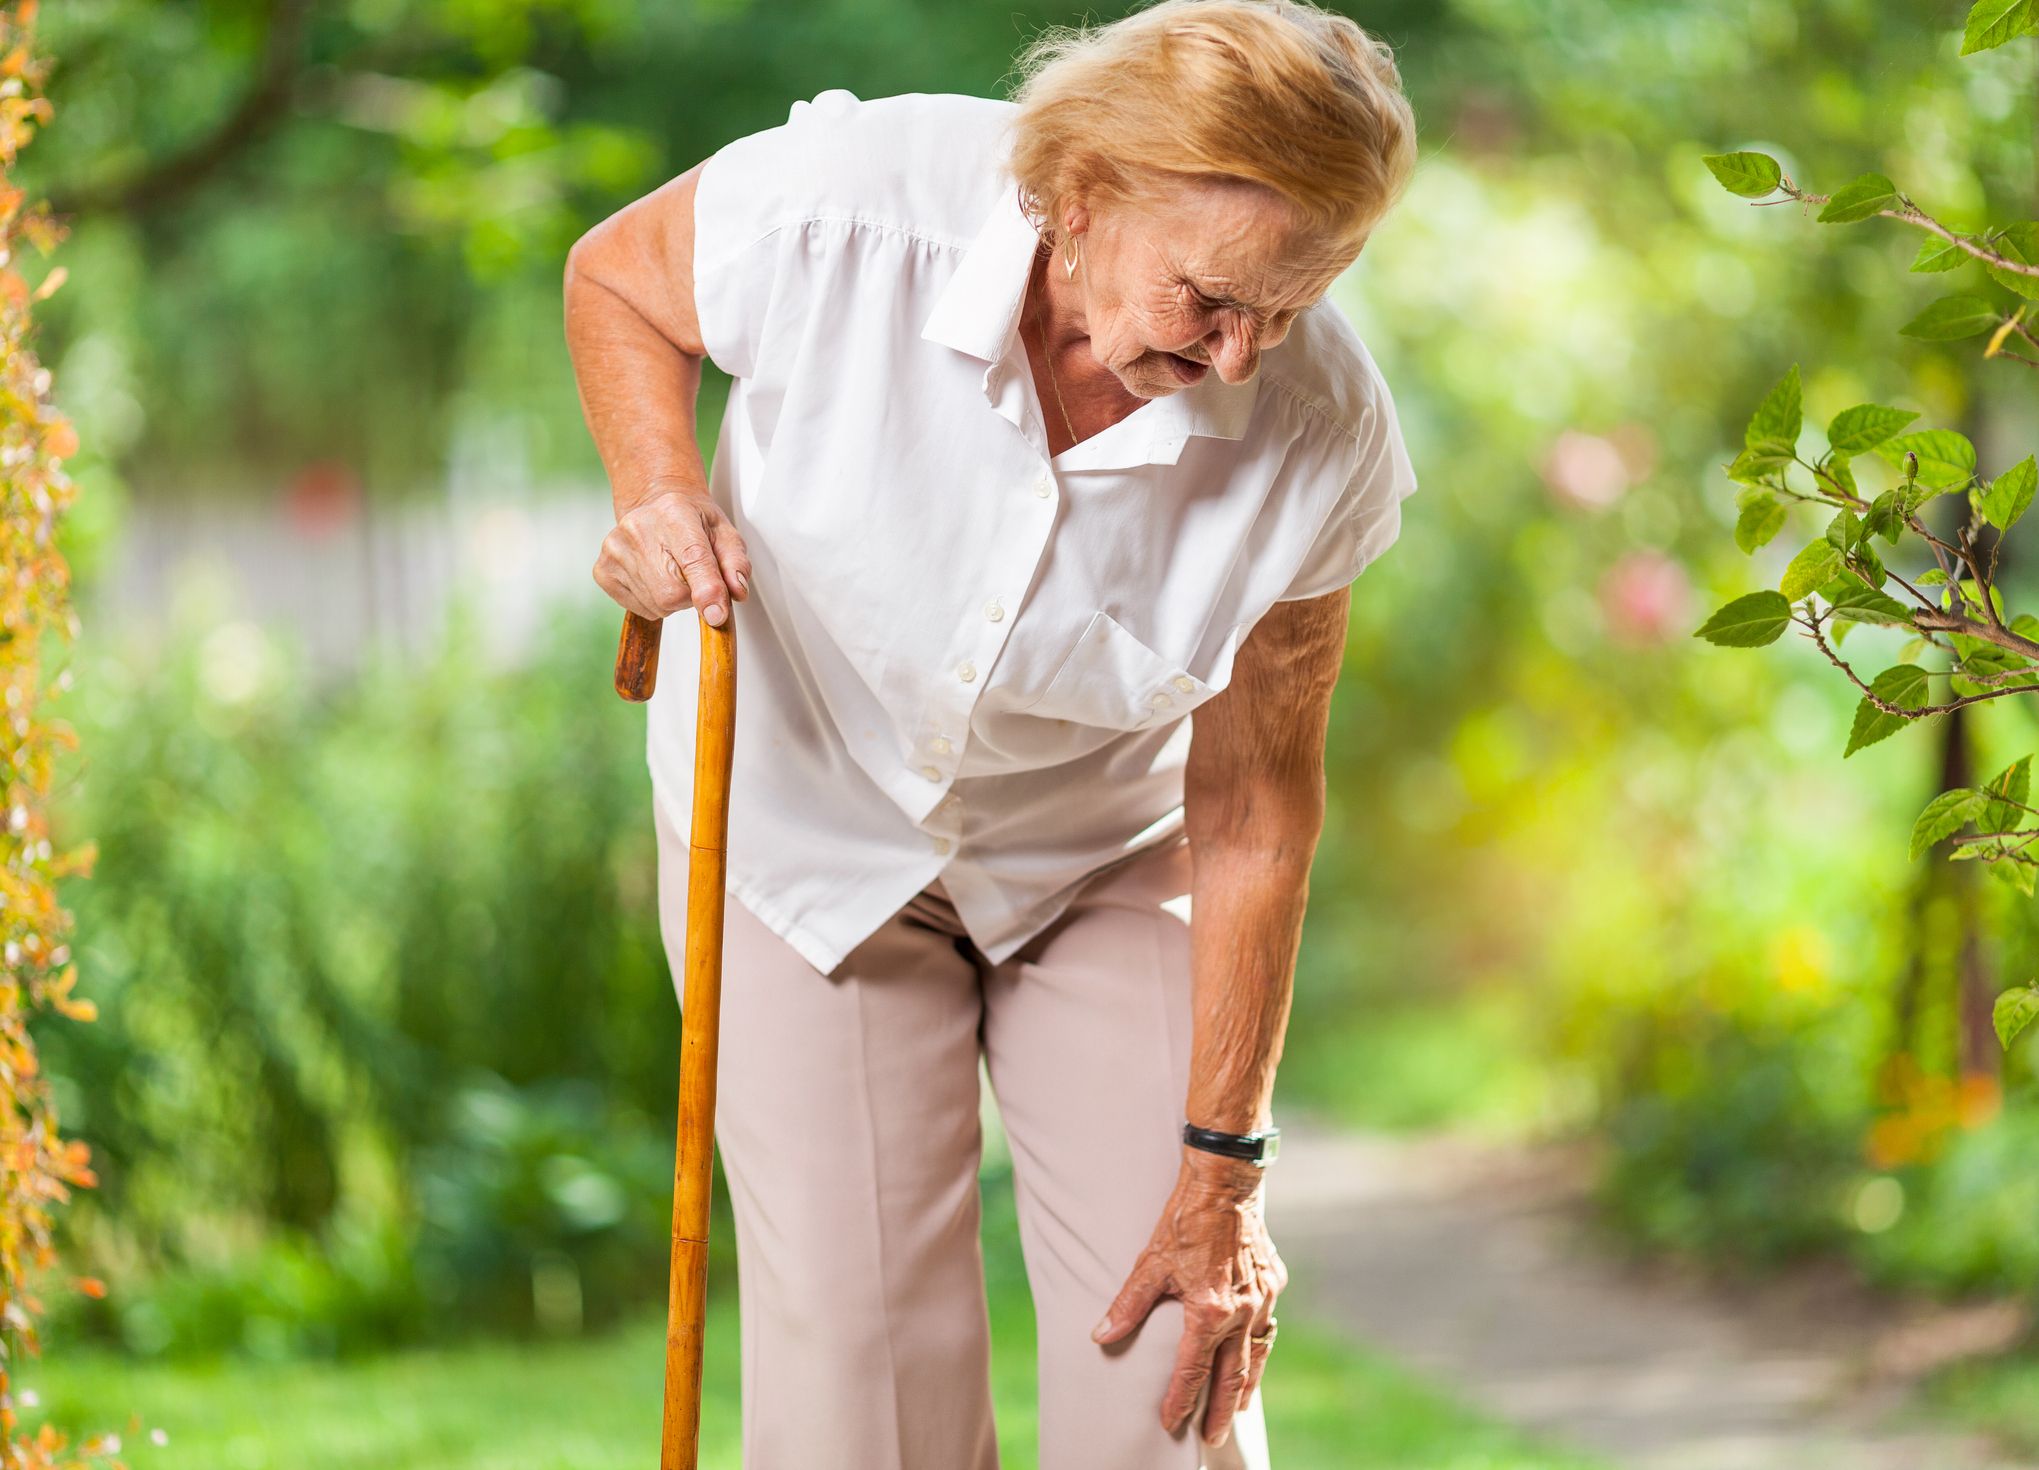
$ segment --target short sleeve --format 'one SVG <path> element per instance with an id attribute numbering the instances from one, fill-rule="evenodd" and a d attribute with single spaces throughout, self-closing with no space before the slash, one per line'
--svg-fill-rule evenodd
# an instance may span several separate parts
<path id="1" fill-rule="evenodd" d="M 697 179 L 694 203 L 694 298 L 703 343 L 712 362 L 734 377 L 750 377 L 758 370 L 767 324 L 800 290 L 802 252 L 792 227 L 808 217 L 824 191 L 833 143 L 840 141 L 842 127 L 863 103 L 845 89 L 832 89 L 794 105 L 786 123 L 726 143 L 706 160 Z"/>
<path id="2" fill-rule="evenodd" d="M 1310 550 L 1278 601 L 1302 600 L 1329 594 L 1351 583 L 1398 539 L 1401 523 L 1401 502 L 1417 489 L 1415 473 L 1400 428 L 1397 411 L 1384 383 L 1377 382 L 1373 404 L 1366 417 L 1366 431 L 1357 443 L 1352 470 Z"/>

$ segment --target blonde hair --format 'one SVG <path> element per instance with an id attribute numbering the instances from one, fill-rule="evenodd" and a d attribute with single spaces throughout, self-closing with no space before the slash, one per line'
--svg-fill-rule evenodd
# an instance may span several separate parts
<path id="1" fill-rule="evenodd" d="M 1351 20 L 1300 0 L 1163 0 L 1113 23 L 1086 28 L 1051 28 L 1033 41 L 1019 59 L 1010 163 L 1026 212 L 1052 246 L 1067 202 L 1135 200 L 1153 196 L 1165 176 L 1251 180 L 1271 188 L 1298 211 L 1309 235 L 1333 258 L 1348 262 L 1401 194 L 1415 166 L 1415 120 L 1390 49 Z"/>

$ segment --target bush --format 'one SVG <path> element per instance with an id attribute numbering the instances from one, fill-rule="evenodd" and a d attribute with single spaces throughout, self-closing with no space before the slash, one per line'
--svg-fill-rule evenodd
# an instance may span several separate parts
<path id="1" fill-rule="evenodd" d="M 477 667 L 463 613 L 424 668 L 375 663 L 359 679 L 321 689 L 301 677 L 295 654 L 250 625 L 178 626 L 145 666 L 98 655 L 79 701 L 84 752 L 64 820 L 100 837 L 99 869 L 76 893 L 86 982 L 109 1002 L 104 1025 L 52 1031 L 48 1067 L 69 1116 L 102 1162 L 103 1188 L 72 1220 L 86 1258 L 119 1265 L 113 1297 L 79 1306 L 73 1325 L 151 1350 L 215 1347 L 322 1352 L 476 1326 L 555 1326 L 604 1317 L 662 1294 L 677 1056 L 677 1009 L 657 927 L 656 854 L 640 711 L 616 699 L 609 684 L 614 618 L 594 607 L 558 613 L 521 670 Z"/>

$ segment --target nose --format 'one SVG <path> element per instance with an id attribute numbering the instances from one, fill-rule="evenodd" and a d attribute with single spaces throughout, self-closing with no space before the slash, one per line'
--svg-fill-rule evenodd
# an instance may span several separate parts
<path id="1" fill-rule="evenodd" d="M 1250 330 L 1240 324 L 1215 331 L 1205 342 L 1207 356 L 1223 381 L 1229 384 L 1242 383 L 1251 378 L 1256 370 L 1260 347 Z"/>

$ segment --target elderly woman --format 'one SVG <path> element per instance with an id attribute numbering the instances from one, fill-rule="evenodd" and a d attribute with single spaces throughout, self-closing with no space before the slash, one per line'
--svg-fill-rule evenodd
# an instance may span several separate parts
<path id="1" fill-rule="evenodd" d="M 621 607 L 655 619 L 689 609 L 718 626 L 743 604 L 717 1129 L 737 1222 L 745 1457 L 749 1470 L 990 1470 L 996 1464 L 979 1220 L 980 1057 L 1011 1146 L 1023 1249 L 1038 1319 L 1041 1463 L 1050 1470 L 1267 1465 L 1258 1391 L 1286 1275 L 1262 1219 L 1271 1098 L 1324 797 L 1324 743 L 1354 578 L 1394 541 L 1414 478 L 1387 385 L 1326 292 L 1403 189 L 1414 160 L 1413 120 L 1388 51 L 1350 21 L 1290 0 L 1168 0 L 1108 26 L 1049 35 L 1029 52 L 1015 103 L 923 93 L 868 101 L 826 90 L 779 126 L 738 140 L 590 231 L 569 259 L 566 323 L 585 413 L 613 486 L 617 515 L 594 576 Z M 675 629 L 648 720 L 665 936 L 680 973 L 697 639 Z M 709 475 L 697 450 L 694 407 L 704 356 L 734 379 Z"/>

